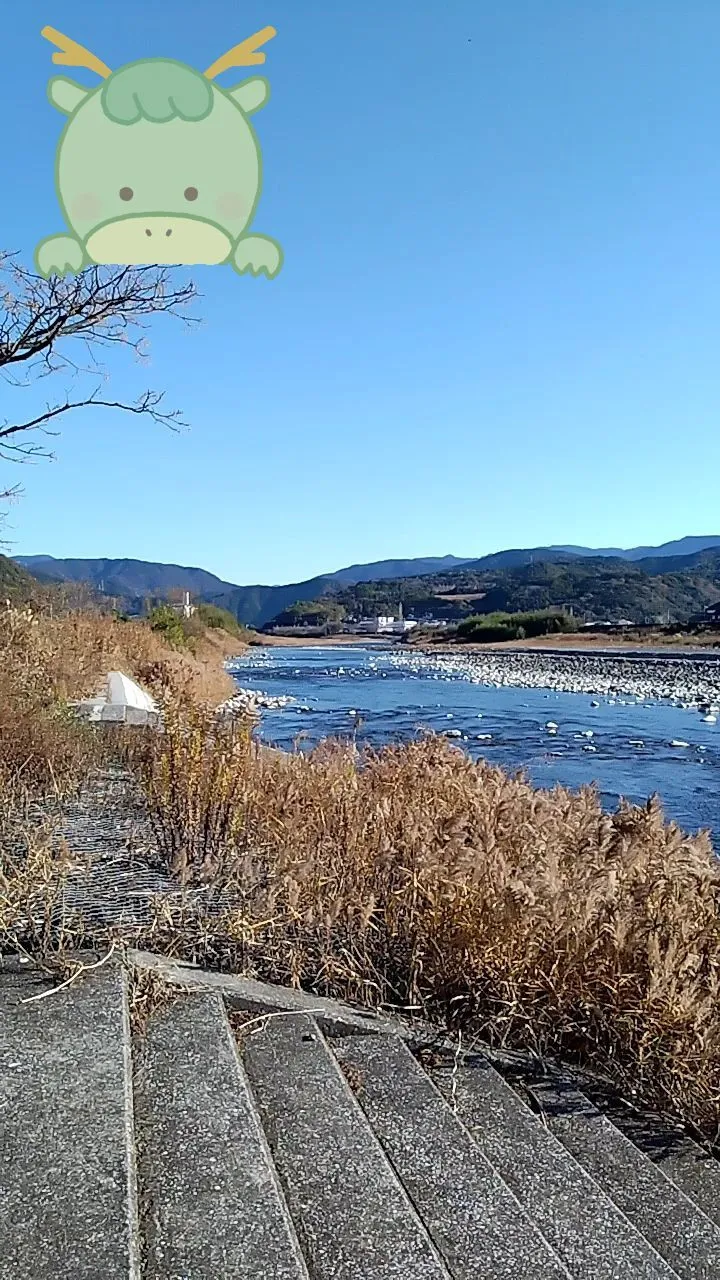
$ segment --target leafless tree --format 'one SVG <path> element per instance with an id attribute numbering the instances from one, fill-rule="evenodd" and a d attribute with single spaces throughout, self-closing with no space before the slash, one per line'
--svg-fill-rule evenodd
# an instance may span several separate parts
<path id="1" fill-rule="evenodd" d="M 60 397 L 47 402 L 45 409 L 25 419 L 0 418 L 0 460 L 19 463 L 52 457 L 47 438 L 58 435 L 57 427 L 65 414 L 88 407 L 110 408 L 147 417 L 174 430 L 184 425 L 179 409 L 165 409 L 163 393 L 147 389 L 136 401 L 117 399 L 105 390 L 109 378 L 102 364 L 102 352 L 121 345 L 141 359 L 147 354 L 147 329 L 150 317 L 160 313 L 181 316 L 188 324 L 196 321 L 186 310 L 197 293 L 191 283 L 177 284 L 168 270 L 154 267 L 90 267 L 73 277 L 45 279 L 22 264 L 15 253 L 0 252 L 0 375 L 12 394 L 50 377 L 59 383 L 64 374 L 69 385 Z M 13 485 L 0 492 L 0 500 L 18 497 L 19 485 Z"/>

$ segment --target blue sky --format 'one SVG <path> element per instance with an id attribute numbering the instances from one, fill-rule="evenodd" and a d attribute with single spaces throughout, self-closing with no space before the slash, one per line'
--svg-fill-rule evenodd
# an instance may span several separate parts
<path id="1" fill-rule="evenodd" d="M 271 22 L 279 32 L 266 51 L 273 98 L 254 119 L 265 157 L 265 185 L 254 228 L 280 240 L 287 259 L 276 281 L 235 276 L 228 268 L 197 268 L 199 326 L 190 331 L 162 317 L 152 324 L 150 363 L 113 359 L 109 388 L 130 399 L 150 385 L 183 410 L 192 430 L 177 436 L 149 422 L 89 409 L 65 420 L 55 462 L 1 470 L 0 487 L 21 479 L 26 495 L 11 511 L 9 535 L 16 553 L 132 557 L 200 565 L 236 582 L 291 582 L 356 561 L 429 554 L 479 555 L 499 548 L 560 542 L 600 545 L 652 544 L 689 533 L 720 532 L 716 482 L 720 466 L 720 77 L 720 4 L 715 0 L 365 0 L 288 0 L 165 4 L 30 0 L 4 16 L 3 119 L 18 121 L 3 137 L 4 189 L 1 244 L 31 258 L 36 241 L 63 228 L 53 186 L 53 153 L 63 122 L 44 97 L 53 52 L 39 31 L 48 22 L 87 46 L 113 68 L 139 57 L 165 54 L 204 68 L 234 42 Z M 0 418 L 23 418 L 54 393 L 47 382 L 37 391 L 0 389 Z"/>

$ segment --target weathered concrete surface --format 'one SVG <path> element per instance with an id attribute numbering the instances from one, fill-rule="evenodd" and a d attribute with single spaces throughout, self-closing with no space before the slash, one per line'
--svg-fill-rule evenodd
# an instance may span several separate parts
<path id="1" fill-rule="evenodd" d="M 35 972 L 1 975 L 0 998 L 0 1280 L 138 1280 L 136 1204 L 129 1165 L 126 1120 L 127 1083 L 123 972 L 109 965 L 81 977 L 75 984 L 28 1004 L 20 1001 L 52 987 Z"/>
<path id="2" fill-rule="evenodd" d="M 259 1107 L 267 1137 L 314 1280 L 448 1280 L 448 1276 L 426 1232 L 392 1170 L 315 1022 L 308 1016 L 292 1015 L 269 1020 L 265 1029 L 240 1036 L 241 1056 Z"/>
<path id="3" fill-rule="evenodd" d="M 192 989 L 208 991 L 222 995 L 230 1007 L 243 1010 L 253 1010 L 259 1013 L 284 1010 L 289 1012 L 308 1013 L 324 1028 L 347 1034 L 372 1031 L 411 1036 L 410 1029 L 399 1022 L 380 1017 L 372 1011 L 353 1007 L 325 997 L 317 997 L 300 990 L 262 982 L 237 975 L 216 973 L 145 952 L 133 950 L 129 951 L 129 961 L 140 969 L 150 969 L 158 973 L 168 982 Z"/>
<path id="4" fill-rule="evenodd" d="M 163 1280 L 247 1280 L 258 1275 L 290 1280 L 574 1280 L 716 1280 L 720 1276 L 719 1167 L 683 1137 L 659 1155 L 656 1134 L 638 1131 L 621 1116 L 604 1115 L 557 1073 L 531 1083 L 544 1115 L 535 1115 L 491 1065 L 476 1071 L 475 1056 L 445 1058 L 420 1030 L 416 1044 L 428 1076 L 408 1050 L 417 1028 L 287 989 L 208 973 L 148 956 L 147 961 L 169 983 L 144 1033 L 140 1026 L 131 1046 L 124 972 L 112 961 L 83 974 L 63 991 L 27 965 L 0 962 L 0 1280 L 141 1280 Z M 220 998 L 249 1013 L 235 1021 L 240 1054 Z M 493 1056 L 492 1063 L 520 1078 L 525 1067 Z M 144 1257 L 139 1254 L 138 1199 L 142 1206 Z M 327 1041 L 309 1011 L 318 1006 Z M 47 991 L 47 998 L 23 1004 L 21 999 Z"/>
<path id="5" fill-rule="evenodd" d="M 576 1280 L 671 1280 L 676 1274 L 552 1134 L 545 1127 L 487 1061 L 478 1055 L 469 1063 L 431 1068 L 431 1076 L 455 1111 L 468 1128 L 481 1151 L 511 1187 L 528 1214 L 562 1258 Z"/>
<path id="6" fill-rule="evenodd" d="M 541 1103 L 549 1127 L 566 1148 L 683 1280 L 716 1280 L 720 1273 L 720 1229 L 668 1177 L 639 1150 L 574 1086 L 555 1081 L 533 1081 L 533 1091 Z"/>
<path id="7" fill-rule="evenodd" d="M 676 1125 L 655 1115 L 616 1103 L 610 1104 L 606 1098 L 599 1108 L 615 1126 L 623 1133 L 686 1195 L 691 1198 L 714 1223 L 720 1227 L 720 1162 L 686 1135 L 681 1125 Z"/>
<path id="8" fill-rule="evenodd" d="M 350 1069 L 355 1091 L 362 1108 L 455 1280 L 525 1280 L 531 1274 L 541 1280 L 568 1280 L 570 1272 L 524 1212 L 514 1195 L 474 1142 L 464 1125 L 455 1117 L 406 1046 L 395 1037 L 355 1037 L 333 1040 L 332 1047 L 342 1064 Z"/>
<path id="9" fill-rule="evenodd" d="M 241 1068 L 223 1006 L 217 996 L 197 994 L 172 999 L 157 1009 L 135 1044 L 135 1100 L 142 1229 L 145 1248 L 144 1280 L 253 1280 L 264 1275 L 277 1280 L 307 1280 L 307 1272 L 251 1096 Z"/>

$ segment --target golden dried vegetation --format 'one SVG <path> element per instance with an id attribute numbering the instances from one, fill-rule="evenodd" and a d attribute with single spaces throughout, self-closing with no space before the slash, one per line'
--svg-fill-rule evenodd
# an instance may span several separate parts
<path id="1" fill-rule="evenodd" d="M 1 620 L 0 775 L 4 789 L 0 891 L 0 948 L 57 946 L 57 892 L 74 851 L 52 854 L 47 839 L 23 837 L 17 797 L 70 786 L 108 745 L 70 722 L 61 700 L 87 692 L 111 663 L 140 678 L 157 663 L 153 684 L 163 702 L 164 731 L 135 733 L 115 756 L 144 794 L 156 848 L 175 889 L 153 903 L 152 921 L 122 936 L 137 945 L 377 1007 L 418 1007 L 426 1017 L 493 1042 L 578 1061 L 713 1136 L 720 1122 L 720 866 L 706 834 L 687 835 L 665 819 L 658 800 L 605 813 L 593 789 L 542 791 L 433 737 L 373 752 L 328 742 L 308 754 L 273 752 L 255 745 L 248 725 L 217 720 L 211 706 L 225 696 L 190 655 L 173 655 L 140 625 L 75 619 L 39 622 L 13 615 Z M 7 736 L 14 724 L 21 724 L 20 748 L 8 749 Z"/>

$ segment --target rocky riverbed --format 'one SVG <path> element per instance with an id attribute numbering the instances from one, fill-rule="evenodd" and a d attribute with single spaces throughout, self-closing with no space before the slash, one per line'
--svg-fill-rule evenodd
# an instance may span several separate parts
<path id="1" fill-rule="evenodd" d="M 716 714 L 720 701 L 720 659 L 632 656 L 620 656 L 609 654 L 578 654 L 511 652 L 503 653 L 495 651 L 435 655 L 425 652 L 395 650 L 388 657 L 393 666 L 437 679 L 464 678 L 472 683 L 496 688 L 511 687 L 580 694 L 595 694 L 609 699 L 628 697 L 641 701 L 667 701 L 674 705 L 690 709 L 706 709 L 709 715 Z"/>
<path id="2" fill-rule="evenodd" d="M 277 710 L 292 704 L 297 700 L 290 695 L 272 695 L 256 689 L 239 687 L 237 693 L 217 708 L 218 715 L 225 717 L 241 716 L 245 715 L 256 716 L 263 710 Z"/>

